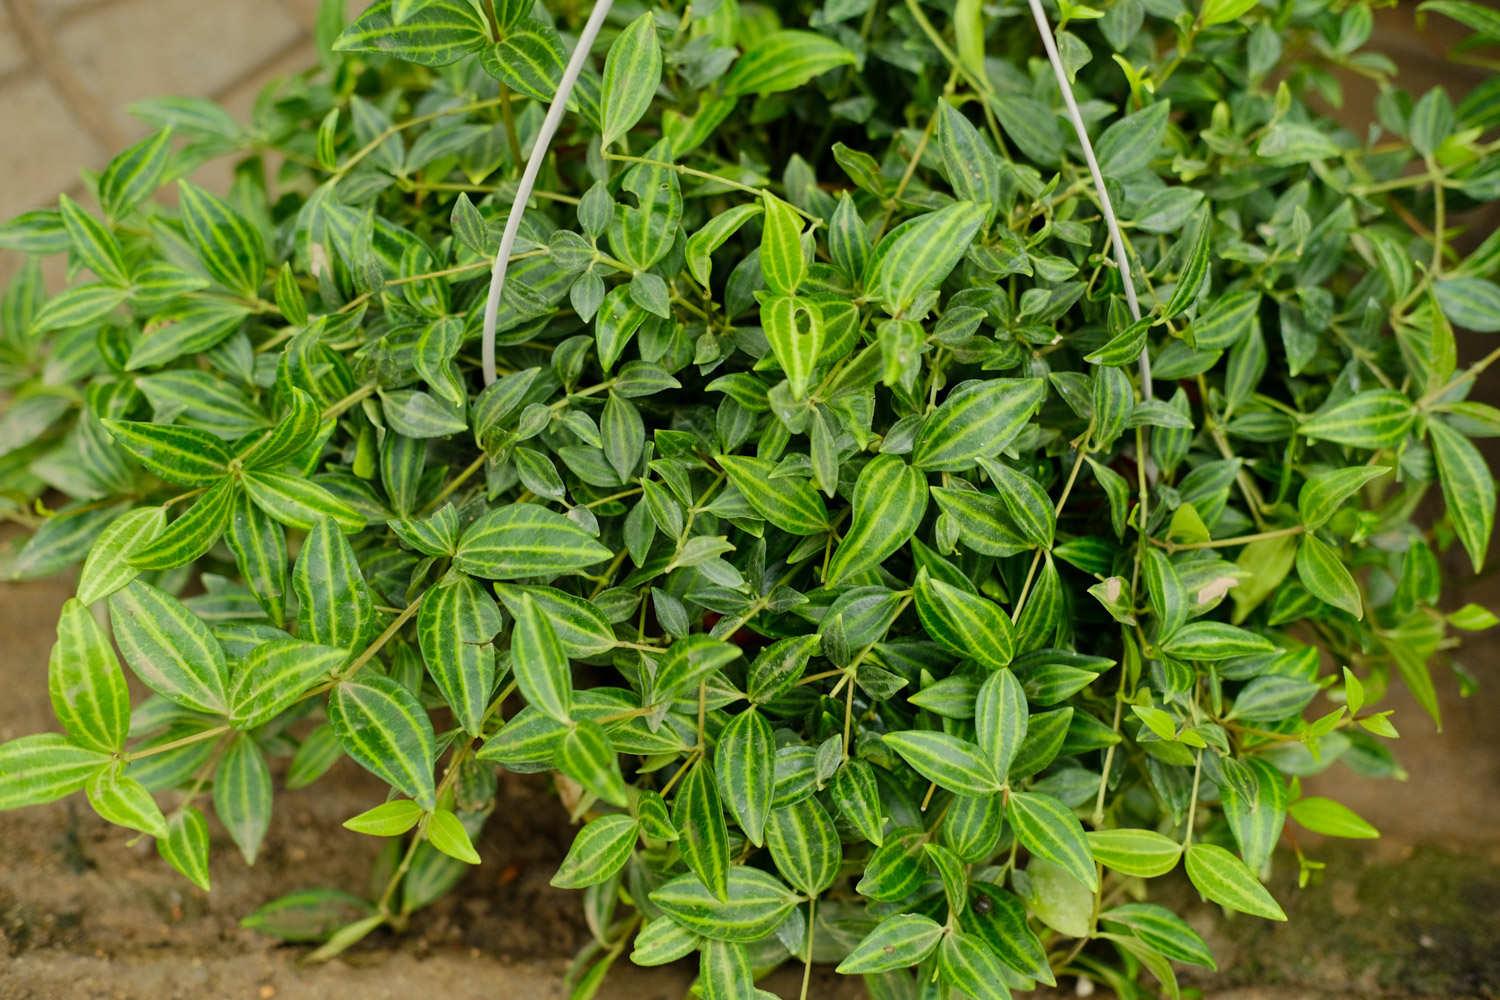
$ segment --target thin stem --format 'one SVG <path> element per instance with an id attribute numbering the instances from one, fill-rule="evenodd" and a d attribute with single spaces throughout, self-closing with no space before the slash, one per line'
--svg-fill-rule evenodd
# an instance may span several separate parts
<path id="1" fill-rule="evenodd" d="M 225 724 L 191 734 L 174 740 L 135 751 L 127 752 L 122 755 L 124 760 L 131 762 L 215 738 L 229 731 L 231 727 Z"/>
<path id="2" fill-rule="evenodd" d="M 342 178 L 357 164 L 373 152 L 388 139 L 407 128 L 452 115 L 462 115 L 502 104 L 506 97 L 494 97 L 473 102 L 464 105 L 442 109 L 415 117 L 389 126 L 362 147 L 340 166 L 331 175 L 334 180 Z"/>
<path id="3" fill-rule="evenodd" d="M 1305 530 L 1301 524 L 1287 527 L 1222 539 L 1212 539 L 1200 542 L 1180 543 L 1155 539 L 1151 542 L 1171 553 L 1175 552 L 1240 546 L 1253 542 L 1300 534 Z"/>
<path id="4" fill-rule="evenodd" d="M 1113 247 L 1131 317 L 1138 322 L 1142 316 L 1131 274 L 1130 264 L 1121 231 L 1088 134 L 1040 0 L 1028 0 L 1044 47 L 1051 63 L 1066 107 L 1089 169 Z M 1144 399 L 1154 397 L 1148 351 L 1143 348 L 1139 360 L 1141 388 Z"/>
<path id="5" fill-rule="evenodd" d="M 531 153 L 519 183 L 494 262 L 484 314 L 481 361 L 485 385 L 492 384 L 496 380 L 495 339 L 499 307 L 510 257 L 526 205 L 552 140 L 566 111 L 566 104 L 591 49 L 612 6 L 613 0 L 595 0 L 593 9 L 578 39 L 541 126 L 534 139 Z"/>

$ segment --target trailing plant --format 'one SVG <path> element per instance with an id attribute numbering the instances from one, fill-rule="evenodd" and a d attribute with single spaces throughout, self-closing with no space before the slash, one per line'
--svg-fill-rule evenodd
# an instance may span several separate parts
<path id="1" fill-rule="evenodd" d="M 1371 4 L 1338 0 L 1114 0 L 1049 8 L 1069 108 L 1026 4 L 898 2 L 621 4 L 580 76 L 518 231 L 497 314 L 497 379 L 479 371 L 486 283 L 522 168 L 587 10 L 512 0 L 381 0 L 345 27 L 338 2 L 324 4 L 321 67 L 266 90 L 246 127 L 207 101 L 169 97 L 133 107 L 155 130 L 58 203 L 0 228 L 0 245 L 26 254 L 2 303 L 0 470 L 6 516 L 32 530 L 7 563 L 13 579 L 82 568 L 59 621 L 48 681 L 61 729 L 0 745 L 0 809 L 83 793 L 101 817 L 151 837 L 166 861 L 207 890 L 211 813 L 251 863 L 273 817 L 274 786 L 307 787 L 346 755 L 391 787 L 339 835 L 387 837 L 373 897 L 314 889 L 266 904 L 247 924 L 334 955 L 381 926 L 401 927 L 475 865 L 499 770 L 552 774 L 579 829 L 553 883 L 581 891 L 592 937 L 569 978 L 575 996 L 590 996 L 620 955 L 649 966 L 697 954 L 704 998 L 756 996 L 755 977 L 788 960 L 864 976 L 873 997 L 992 996 L 1081 975 L 1133 996 L 1142 969 L 1175 995 L 1173 963 L 1214 964 L 1199 935 L 1144 893 L 1178 865 L 1206 900 L 1262 918 L 1284 918 L 1263 880 L 1275 866 L 1319 867 L 1283 829 L 1368 838 L 1370 824 L 1299 782 L 1330 767 L 1398 776 L 1385 690 L 1401 682 L 1437 720 L 1437 681 L 1461 631 L 1495 624 L 1486 609 L 1441 610 L 1442 559 L 1483 561 L 1494 521 L 1495 484 L 1472 439 L 1500 432 L 1500 411 L 1467 397 L 1499 353 L 1460 366 L 1453 328 L 1500 332 L 1500 235 L 1469 240 L 1463 213 L 1500 196 L 1500 80 L 1465 95 L 1404 93 L 1369 39 Z M 1359 136 L 1312 110 L 1339 101 L 1345 72 L 1377 82 L 1376 123 Z M 1464 0 L 1428 0 L 1423 9 L 1474 29 L 1464 59 L 1500 38 L 1494 13 Z M 211 158 L 232 164 L 220 194 L 187 178 Z M 67 257 L 68 287 L 48 295 L 40 259 Z M 1087 169 L 1078 130 L 1092 137 L 1107 201 Z M 1104 220 L 1119 215 L 1128 289 Z"/>

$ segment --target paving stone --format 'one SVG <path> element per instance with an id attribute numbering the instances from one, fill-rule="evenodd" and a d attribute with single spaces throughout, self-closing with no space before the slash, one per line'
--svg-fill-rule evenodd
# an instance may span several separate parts
<path id="1" fill-rule="evenodd" d="M 0 142 L 0 175 L 6 182 L 0 185 L 0 218 L 6 218 L 49 200 L 76 183 L 81 168 L 99 162 L 104 152 L 75 121 L 43 79 L 28 74 L 0 87 L 0 116 L 5 122 L 4 133 L 17 141 Z"/>
<path id="2" fill-rule="evenodd" d="M 58 46 L 84 86 L 107 104 L 122 130 L 138 135 L 143 129 L 123 111 L 129 102 L 151 96 L 170 94 L 214 94 L 253 72 L 303 36 L 300 28 L 288 12 L 269 0 L 222 0 L 216 4 L 197 0 L 133 0 L 87 11 L 65 21 L 58 30 Z M 121 44 L 121 39 L 137 39 L 133 44 Z"/>

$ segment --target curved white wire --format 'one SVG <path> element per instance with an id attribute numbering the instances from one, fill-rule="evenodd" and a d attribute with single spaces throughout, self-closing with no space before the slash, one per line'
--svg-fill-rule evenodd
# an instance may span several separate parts
<path id="1" fill-rule="evenodd" d="M 1132 320 L 1139 321 L 1142 315 L 1132 277 L 1131 268 L 1121 231 L 1090 140 L 1055 42 L 1053 34 L 1040 0 L 1029 0 L 1031 9 L 1076 134 L 1084 154 L 1106 223 Z M 1141 389 L 1144 400 L 1153 398 L 1152 374 L 1147 350 L 1143 347 L 1139 359 Z"/>
<path id="2" fill-rule="evenodd" d="M 595 5 L 576 43 L 551 104 L 536 137 L 507 219 L 501 243 L 493 264 L 484 315 L 482 338 L 482 371 L 485 384 L 490 385 L 496 378 L 495 341 L 499 307 L 509 260 L 521 219 L 548 149 L 566 111 L 566 104 L 594 42 L 612 5 L 613 0 L 596 0 Z"/>

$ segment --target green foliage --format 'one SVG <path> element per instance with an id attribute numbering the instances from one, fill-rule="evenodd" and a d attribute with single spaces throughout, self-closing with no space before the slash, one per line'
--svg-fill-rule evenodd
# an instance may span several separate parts
<path id="1" fill-rule="evenodd" d="M 1500 197 L 1495 89 L 1406 95 L 1368 40 L 1370 3 L 1129 0 L 1063 5 L 1059 37 L 1126 240 L 1144 315 L 1131 316 L 1084 158 L 1021 2 L 673 3 L 612 14 L 545 159 L 499 305 L 499 380 L 483 386 L 477 361 L 487 278 L 519 175 L 588 7 L 491 0 L 380 0 L 349 25 L 325 2 L 321 67 L 269 90 L 244 127 L 207 102 L 170 98 L 136 105 L 154 131 L 90 180 L 91 191 L 0 226 L 0 247 L 26 254 L 0 304 L 0 511 L 33 530 L 4 565 L 19 580 L 83 567 L 59 623 L 47 679 L 60 730 L 0 744 L 0 809 L 82 793 L 104 819 L 155 838 L 163 859 L 207 890 L 211 812 L 252 862 L 276 808 L 274 774 L 304 788 L 347 755 L 392 788 L 332 836 L 392 837 L 372 898 L 312 889 L 265 904 L 245 924 L 331 956 L 448 892 L 478 853 L 499 769 L 552 773 L 580 827 L 552 884 L 585 891 L 595 936 L 569 987 L 589 997 L 618 955 L 651 966 L 698 953 L 703 997 L 753 997 L 755 976 L 784 961 L 832 963 L 883 996 L 1003 997 L 1070 973 L 1121 984 L 1144 969 L 1175 996 L 1174 961 L 1213 967 L 1203 940 L 1167 909 L 1140 900 L 1150 881 L 1180 869 L 1207 900 L 1269 920 L 1284 914 L 1263 884 L 1285 824 L 1354 839 L 1377 831 L 1336 800 L 1301 794 L 1300 777 L 1331 768 L 1397 775 L 1385 689 L 1404 683 L 1433 716 L 1452 631 L 1494 627 L 1486 608 L 1440 612 L 1442 574 L 1487 559 L 1496 487 L 1474 439 L 1500 434 L 1500 412 L 1467 398 L 1500 352 L 1460 368 L 1454 330 L 1500 331 L 1500 239 L 1464 251 L 1462 213 Z M 1357 136 L 1320 117 L 1297 94 L 1339 100 L 1339 68 L 1379 79 L 1378 125 Z M 1465 0 L 1420 4 L 1496 43 L 1494 12 Z M 213 193 L 185 178 L 213 157 L 232 159 L 232 183 Z M 40 258 L 68 264 L 69 287 L 47 293 Z M 150 692 L 131 710 L 126 669 Z"/>

